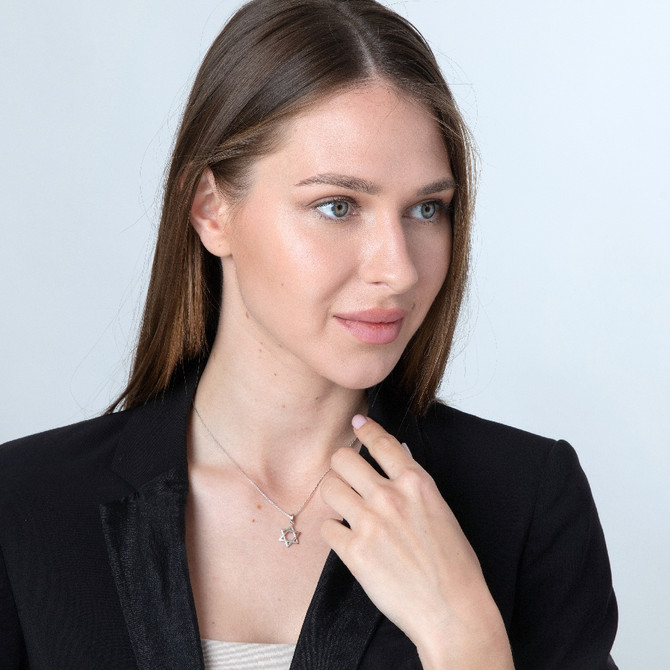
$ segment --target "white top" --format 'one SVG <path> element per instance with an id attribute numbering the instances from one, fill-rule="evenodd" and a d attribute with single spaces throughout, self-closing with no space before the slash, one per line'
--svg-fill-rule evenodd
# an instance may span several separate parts
<path id="1" fill-rule="evenodd" d="M 292 661 L 296 644 L 275 644 L 230 642 L 202 639 L 201 642 L 206 670 L 288 670 Z"/>

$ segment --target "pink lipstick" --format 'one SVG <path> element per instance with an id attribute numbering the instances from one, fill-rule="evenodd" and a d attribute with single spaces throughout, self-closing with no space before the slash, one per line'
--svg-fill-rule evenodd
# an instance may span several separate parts
<path id="1" fill-rule="evenodd" d="M 373 308 L 366 310 L 349 313 L 336 314 L 335 317 L 340 324 L 359 340 L 367 344 L 389 344 L 397 338 L 401 330 L 406 312 L 398 308 L 390 309 Z"/>

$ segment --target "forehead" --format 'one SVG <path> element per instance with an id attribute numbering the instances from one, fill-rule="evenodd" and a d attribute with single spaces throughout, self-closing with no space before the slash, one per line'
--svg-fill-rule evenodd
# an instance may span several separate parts
<path id="1" fill-rule="evenodd" d="M 274 153 L 258 162 L 262 172 L 264 163 L 272 163 L 271 168 L 291 178 L 303 179 L 314 173 L 331 171 L 389 183 L 407 180 L 414 182 L 427 182 L 452 176 L 442 134 L 430 109 L 390 86 L 379 82 L 370 84 L 335 94 L 318 102 L 289 121 L 282 132 L 282 140 Z"/>

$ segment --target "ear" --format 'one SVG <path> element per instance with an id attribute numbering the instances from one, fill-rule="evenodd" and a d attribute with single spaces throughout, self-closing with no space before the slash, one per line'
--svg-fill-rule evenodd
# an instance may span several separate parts
<path id="1" fill-rule="evenodd" d="M 190 211 L 190 221 L 206 249 L 215 256 L 222 257 L 230 255 L 230 246 L 228 241 L 227 216 L 229 209 L 227 200 L 218 187 L 213 174 L 210 168 L 206 168 L 199 181 Z"/>

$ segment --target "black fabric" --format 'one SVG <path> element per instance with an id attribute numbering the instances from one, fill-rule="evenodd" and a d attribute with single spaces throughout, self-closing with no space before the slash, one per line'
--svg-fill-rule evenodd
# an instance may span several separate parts
<path id="1" fill-rule="evenodd" d="M 169 392 L 142 407 L 8 443 L 0 448 L 0 665 L 1 669 L 62 670 L 183 670 L 204 668 L 185 551 L 184 516 L 187 488 L 186 427 L 198 370 L 181 371 Z M 616 629 L 617 613 L 604 539 L 587 482 L 571 446 L 486 421 L 437 404 L 418 422 L 381 387 L 370 393 L 371 415 L 410 447 L 415 458 L 431 473 L 474 548 L 509 633 L 517 670 L 596 670 L 616 668 L 608 655 Z M 341 561 L 331 551 L 308 610 L 291 670 L 421 668 L 412 642 L 376 609 Z"/>
<path id="2" fill-rule="evenodd" d="M 310 604 L 294 655 L 291 670 L 302 668 L 357 668 L 361 653 L 366 647 L 381 617 L 379 612 L 339 558 L 332 551 L 327 560 L 314 596 Z"/>
<path id="3" fill-rule="evenodd" d="M 186 505 L 188 475 L 186 470 L 173 470 L 152 480 L 138 494 L 120 501 L 100 506 L 100 514 L 111 567 L 138 666 L 143 669 L 178 667 L 184 670 L 199 670 L 203 663 L 192 594 L 189 583 L 186 550 L 183 538 L 185 534 L 183 511 Z M 161 608 L 155 606 L 156 602 L 163 603 Z"/>

